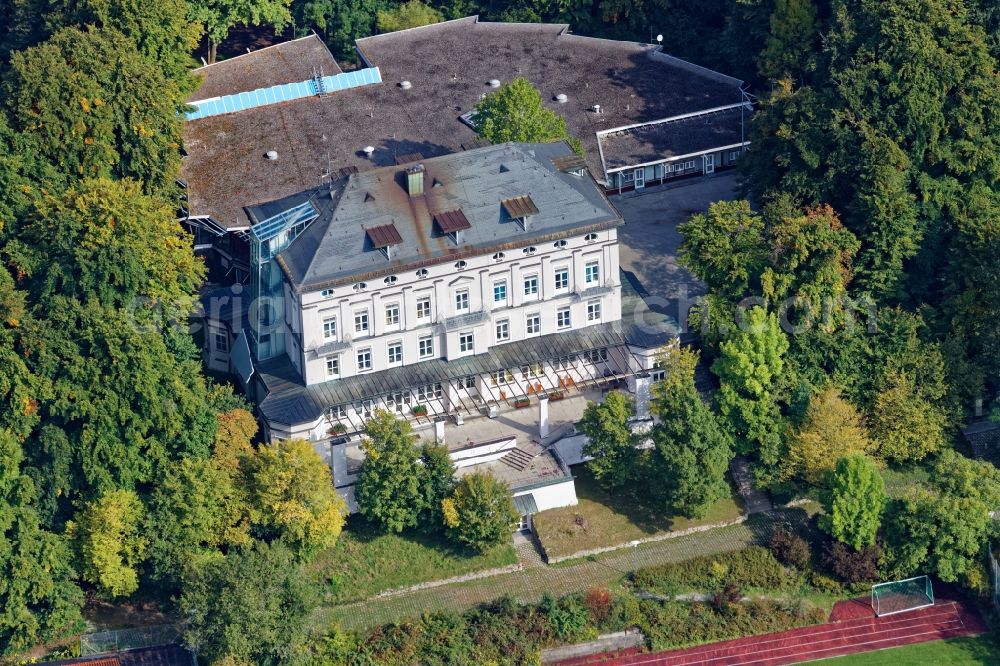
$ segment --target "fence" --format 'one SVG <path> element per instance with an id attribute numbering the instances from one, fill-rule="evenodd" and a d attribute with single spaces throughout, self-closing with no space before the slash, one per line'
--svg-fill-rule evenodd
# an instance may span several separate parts
<path id="1" fill-rule="evenodd" d="M 81 635 L 80 640 L 80 656 L 86 657 L 126 650 L 177 644 L 181 642 L 180 632 L 175 625 L 166 624 L 160 625 L 107 631 Z"/>

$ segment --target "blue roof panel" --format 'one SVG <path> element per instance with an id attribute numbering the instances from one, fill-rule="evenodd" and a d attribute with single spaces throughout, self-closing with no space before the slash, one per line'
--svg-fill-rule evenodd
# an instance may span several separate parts
<path id="1" fill-rule="evenodd" d="M 189 103 L 195 109 L 185 114 L 186 120 L 193 120 L 265 106 L 276 103 L 318 95 L 319 91 L 315 80 L 310 79 L 304 81 L 273 86 L 207 100 Z M 323 89 L 329 93 L 382 82 L 380 70 L 376 67 L 322 77 Z"/>

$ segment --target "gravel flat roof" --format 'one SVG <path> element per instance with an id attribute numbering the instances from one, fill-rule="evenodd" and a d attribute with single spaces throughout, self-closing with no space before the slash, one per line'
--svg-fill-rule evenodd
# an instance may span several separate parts
<path id="1" fill-rule="evenodd" d="M 565 116 L 570 133 L 583 141 L 587 165 L 595 177 L 603 178 L 595 133 L 602 130 L 741 102 L 740 81 L 665 55 L 654 45 L 572 36 L 565 25 L 485 23 L 469 18 L 358 40 L 360 66 L 379 66 L 384 83 L 188 122 L 185 126 L 186 157 L 182 167 L 192 215 L 209 215 L 226 227 L 242 227 L 249 222 L 243 207 L 278 199 L 321 185 L 329 175 L 348 167 L 362 171 L 395 164 L 397 157 L 418 153 L 426 158 L 460 151 L 478 142 L 475 133 L 461 119 L 491 88 L 490 81 L 507 82 L 520 75 L 529 79 L 542 93 L 546 106 Z M 192 100 L 282 82 L 276 72 L 283 72 L 289 51 L 278 46 L 234 59 L 200 70 L 207 79 Z M 293 78 L 300 80 L 311 77 L 313 63 L 330 63 L 329 52 L 309 38 L 294 48 L 304 51 Z M 277 161 L 264 158 L 269 149 L 278 152 Z M 368 145 L 375 149 L 369 157 L 363 150 Z M 566 103 L 555 101 L 559 94 L 566 95 Z"/>

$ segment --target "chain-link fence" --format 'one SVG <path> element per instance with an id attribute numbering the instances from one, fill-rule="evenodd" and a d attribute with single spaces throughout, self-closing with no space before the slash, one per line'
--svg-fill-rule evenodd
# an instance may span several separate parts
<path id="1" fill-rule="evenodd" d="M 1000 565 L 995 555 L 994 547 L 990 546 L 987 551 L 990 572 L 992 599 L 995 607 L 1000 609 Z"/>
<path id="2" fill-rule="evenodd" d="M 80 656 L 92 656 L 126 650 L 177 644 L 181 642 L 180 632 L 174 624 L 160 625 L 116 630 L 80 635 Z"/>

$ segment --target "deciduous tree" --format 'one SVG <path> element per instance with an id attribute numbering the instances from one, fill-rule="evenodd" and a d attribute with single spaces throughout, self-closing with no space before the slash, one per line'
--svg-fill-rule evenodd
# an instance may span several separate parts
<path id="1" fill-rule="evenodd" d="M 209 63 L 215 63 L 217 47 L 227 36 L 231 28 L 237 25 L 272 26 L 279 34 L 291 21 L 289 6 L 291 0 L 188 0 L 189 14 L 191 19 L 201 25 L 208 40 L 207 58 Z"/>
<path id="2" fill-rule="evenodd" d="M 440 22 L 443 18 L 440 12 L 418 0 L 408 0 L 392 8 L 378 11 L 376 17 L 376 24 L 379 32 L 385 33 L 419 27 Z"/>
<path id="3" fill-rule="evenodd" d="M 172 185 L 180 163 L 183 92 L 178 84 L 167 77 L 157 64 L 122 46 L 130 43 L 121 33 L 109 28 L 78 29 L 66 27 L 38 46 L 12 54 L 3 92 L 13 129 L 23 133 L 24 149 L 34 157 L 36 176 L 58 179 L 49 185 L 54 192 L 75 178 L 99 177 L 134 178 L 150 193 Z"/>
<path id="4" fill-rule="evenodd" d="M 442 501 L 451 495 L 455 484 L 455 467 L 451 460 L 447 447 L 426 442 L 420 449 L 421 476 L 420 480 L 421 498 L 423 511 L 418 520 L 419 526 L 426 531 L 435 531 L 445 527 L 441 512 Z"/>
<path id="5" fill-rule="evenodd" d="M 943 410 L 932 402 L 925 401 L 919 394 L 911 378 L 903 372 L 891 371 L 886 378 L 886 384 L 874 401 L 870 421 L 878 457 L 896 462 L 917 461 L 940 449 L 944 442 L 944 431 L 947 419 Z"/>
<path id="6" fill-rule="evenodd" d="M 456 486 L 452 496 L 444 500 L 442 508 L 445 522 L 453 538 L 468 547 L 482 552 L 509 539 L 513 528 L 519 517 L 511 498 L 509 486 L 487 473 L 474 472 L 463 476 Z"/>
<path id="7" fill-rule="evenodd" d="M 0 429 L 0 647 L 0 655 L 12 655 L 40 643 L 82 629 L 81 610 L 84 595 L 73 581 L 75 573 L 71 567 L 72 558 L 68 540 L 64 537 L 43 529 L 32 506 L 36 491 L 31 481 L 21 470 L 23 458 L 20 443 L 9 430 Z"/>
<path id="8" fill-rule="evenodd" d="M 541 94 L 526 78 L 518 77 L 489 94 L 474 107 L 472 122 L 481 137 L 494 144 L 508 142 L 550 142 L 566 140 L 580 153 L 581 148 L 578 140 L 573 140 L 568 134 L 565 120 L 558 114 L 543 106 Z"/>
<path id="9" fill-rule="evenodd" d="M 421 494 L 419 453 L 409 421 L 397 418 L 390 412 L 377 409 L 366 425 L 361 447 L 365 455 L 356 484 L 356 496 L 360 513 L 386 530 L 396 533 L 416 525 L 423 507 Z"/>
<path id="10" fill-rule="evenodd" d="M 127 490 L 115 490 L 103 494 L 85 505 L 77 515 L 77 521 L 68 525 L 69 531 L 76 541 L 80 552 L 81 575 L 84 580 L 95 585 L 100 593 L 109 597 L 129 596 L 138 589 L 139 583 L 138 567 L 145 559 L 148 547 L 148 538 L 143 531 L 144 507 L 136 492 Z"/>
<path id="11" fill-rule="evenodd" d="M 302 648 L 309 614 L 317 602 L 293 554 L 283 545 L 257 542 L 253 547 L 237 550 L 224 557 L 203 562 L 188 568 L 184 573 L 183 591 L 179 600 L 181 615 L 188 620 L 183 636 L 185 644 L 211 663 L 227 657 L 246 664 L 274 664 L 292 663 Z"/>
<path id="12" fill-rule="evenodd" d="M 881 524 L 886 501 L 886 494 L 882 477 L 872 461 L 863 455 L 852 455 L 838 459 L 830 475 L 828 492 L 824 496 L 825 515 L 821 519 L 820 525 L 835 539 L 859 551 L 874 544 Z"/>
<path id="13" fill-rule="evenodd" d="M 302 558 L 334 544 L 341 531 L 346 513 L 346 505 L 334 488 L 330 469 L 307 440 L 293 439 L 262 446 L 254 455 L 243 458 L 241 467 L 251 518 L 256 531 L 268 537 L 282 540 Z"/>
<path id="14" fill-rule="evenodd" d="M 636 478 L 640 452 L 636 447 L 638 441 L 632 430 L 629 420 L 635 415 L 632 402 L 624 393 L 613 391 L 608 393 L 602 403 L 591 402 L 587 405 L 580 423 L 580 429 L 588 438 L 583 450 L 584 455 L 592 457 L 587 466 L 601 484 L 612 493 L 627 487 Z"/>
<path id="15" fill-rule="evenodd" d="M 867 431 L 856 409 L 841 397 L 838 389 L 828 388 L 811 398 L 803 421 L 790 437 L 785 475 L 799 477 L 814 485 L 824 484 L 827 471 L 832 469 L 840 458 L 869 452 L 873 447 Z"/>

